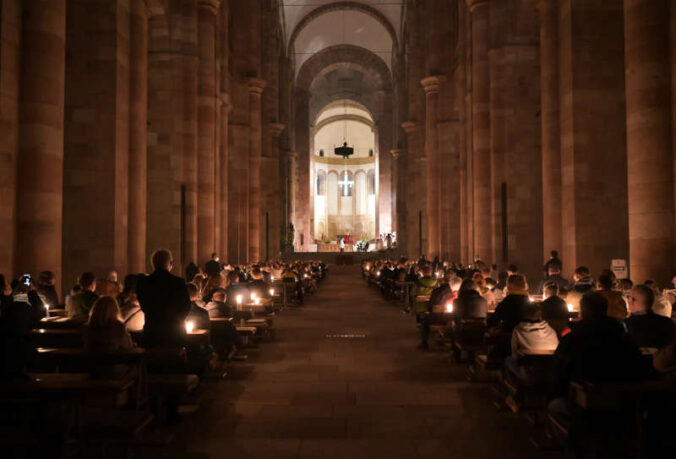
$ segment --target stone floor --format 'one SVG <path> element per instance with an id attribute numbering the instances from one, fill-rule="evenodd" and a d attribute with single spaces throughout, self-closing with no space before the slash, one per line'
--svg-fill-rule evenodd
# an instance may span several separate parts
<path id="1" fill-rule="evenodd" d="M 448 363 L 446 354 L 417 351 L 418 338 L 413 319 L 403 314 L 397 305 L 383 301 L 377 291 L 367 288 L 356 267 L 332 267 L 319 292 L 308 299 L 303 307 L 287 308 L 276 318 L 277 337 L 251 353 L 248 362 L 236 364 L 225 381 L 205 383 L 202 388 L 199 411 L 186 416 L 168 456 L 187 458 L 402 458 L 503 458 L 548 457 L 530 446 L 528 439 L 531 426 L 508 412 L 500 412 L 492 405 L 493 393 L 488 385 L 466 382 L 462 368 Z M 334 335 L 354 335 L 347 338 Z"/>

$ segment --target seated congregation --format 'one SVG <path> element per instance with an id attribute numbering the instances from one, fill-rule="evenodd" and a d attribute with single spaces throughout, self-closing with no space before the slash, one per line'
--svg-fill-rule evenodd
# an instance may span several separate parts
<path id="1" fill-rule="evenodd" d="M 586 266 L 576 267 L 572 281 L 562 278 L 562 264 L 554 251 L 544 268 L 543 279 L 536 281 L 533 289 L 515 265 L 510 265 L 503 271 L 480 261 L 471 266 L 422 258 L 416 261 L 383 259 L 363 262 L 362 274 L 370 284 L 380 289 L 385 298 L 404 306 L 404 312 L 413 316 L 421 337 L 420 350 L 448 350 L 454 364 L 467 365 L 467 379 L 493 383 L 498 397 L 495 404 L 525 415 L 540 428 L 530 440 L 541 447 L 561 446 L 575 458 L 590 452 L 607 454 L 612 457 L 658 457 L 666 451 L 676 452 L 676 443 L 670 439 L 674 424 L 670 419 L 676 406 L 676 323 L 672 313 L 676 298 L 671 289 L 661 289 L 652 279 L 636 285 L 629 279 L 616 279 L 612 270 L 604 270 L 594 279 Z"/>
<path id="2" fill-rule="evenodd" d="M 327 272 L 327 266 L 320 261 L 259 263 L 242 266 L 222 265 L 215 253 L 202 269 L 193 264 L 188 265 L 184 278 L 172 274 L 173 258 L 168 250 L 158 250 L 152 256 L 153 273 L 130 274 L 120 283 L 114 270 L 101 280 L 90 272 L 83 273 L 61 303 L 51 272 L 42 272 L 34 279 L 29 273 L 13 281 L 0 275 L 0 389 L 3 393 L 1 425 L 4 432 L 0 452 L 24 453 L 27 457 L 78 454 L 87 456 L 104 445 L 114 445 L 128 452 L 136 445 L 157 442 L 165 445 L 172 436 L 170 427 L 180 423 L 185 406 L 199 404 L 200 382 L 206 379 L 219 380 L 226 377 L 229 365 L 247 359 L 247 351 L 274 337 L 274 318 L 284 307 L 302 305 L 304 296 L 314 293 Z"/>

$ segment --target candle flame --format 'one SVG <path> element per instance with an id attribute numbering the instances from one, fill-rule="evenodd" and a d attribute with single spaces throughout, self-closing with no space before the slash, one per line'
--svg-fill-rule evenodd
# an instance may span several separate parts
<path id="1" fill-rule="evenodd" d="M 194 322 L 192 321 L 187 321 L 185 324 L 186 332 L 188 333 L 192 333 L 194 329 Z"/>

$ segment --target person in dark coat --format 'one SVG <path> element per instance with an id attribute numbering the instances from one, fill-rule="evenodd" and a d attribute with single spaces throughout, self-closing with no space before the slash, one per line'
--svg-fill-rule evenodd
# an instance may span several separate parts
<path id="1" fill-rule="evenodd" d="M 21 290 L 18 295 L 13 295 L 10 284 L 6 282 L 4 276 L 0 275 L 0 377 L 14 378 L 19 377 L 25 377 L 27 368 L 35 356 L 35 349 L 30 340 L 28 334 L 45 314 L 45 308 L 32 282 L 28 285 L 19 284 L 16 290 Z"/>
<path id="2" fill-rule="evenodd" d="M 497 306 L 494 313 L 488 322 L 489 326 L 496 326 L 511 336 L 513 329 L 521 320 L 521 315 L 523 310 L 529 303 L 529 299 L 527 289 L 528 287 L 524 276 L 519 274 L 513 274 L 508 277 L 507 284 L 508 294 Z"/>
<path id="3" fill-rule="evenodd" d="M 145 316 L 144 333 L 144 346 L 153 347 L 168 347 L 181 346 L 185 341 L 185 326 L 184 321 L 190 310 L 190 298 L 184 280 L 169 273 L 173 267 L 172 253 L 167 250 L 159 249 L 152 256 L 152 263 L 155 270 L 152 274 L 138 279 L 137 286 L 137 297 Z"/>
<path id="4" fill-rule="evenodd" d="M 251 279 L 248 283 L 248 289 L 250 293 L 255 295 L 260 298 L 268 298 L 270 297 L 268 285 L 263 278 L 263 272 L 257 267 L 252 270 Z"/>
<path id="5" fill-rule="evenodd" d="M 54 308 L 59 305 L 59 297 L 56 291 L 55 286 L 55 277 L 52 271 L 41 271 L 38 277 L 37 286 L 36 286 L 38 294 L 44 297 L 46 302 L 50 307 Z"/>
<path id="6" fill-rule="evenodd" d="M 456 298 L 453 304 L 453 311 L 456 323 L 459 324 L 462 320 L 471 319 L 484 319 L 487 317 L 488 305 L 486 299 L 481 296 L 476 285 L 472 279 L 465 279 L 461 284 Z"/>
<path id="7" fill-rule="evenodd" d="M 211 254 L 211 258 L 205 265 L 205 273 L 209 276 L 219 276 L 222 269 L 222 266 L 216 253 L 215 252 Z"/>
<path id="8" fill-rule="evenodd" d="M 554 398 L 568 399 L 570 381 L 575 380 L 604 381 L 627 381 L 644 379 L 652 375 L 651 364 L 643 358 L 639 349 L 631 340 L 619 321 L 607 316 L 608 299 L 599 292 L 592 291 L 583 295 L 580 302 L 582 319 L 573 326 L 571 332 L 562 338 L 555 352 L 552 369 L 551 394 Z"/>
<path id="9" fill-rule="evenodd" d="M 418 348 L 425 349 L 429 348 L 428 343 L 431 325 L 438 324 L 447 324 L 453 319 L 452 312 L 452 302 L 455 298 L 455 292 L 460 284 L 459 279 L 450 271 L 446 273 L 441 285 L 433 290 L 430 296 L 430 300 L 428 306 L 428 313 L 422 320 L 420 329 L 422 341 Z M 452 287 L 455 283 L 455 289 Z"/>
<path id="10" fill-rule="evenodd" d="M 556 282 L 547 282 L 543 289 L 543 294 L 546 299 L 542 303 L 541 307 L 543 320 L 547 321 L 551 327 L 555 329 L 559 335 L 568 327 L 570 314 L 569 313 L 567 304 L 559 295 L 559 288 Z"/>
<path id="11" fill-rule="evenodd" d="M 649 287 L 645 285 L 635 285 L 631 291 L 629 299 L 629 308 L 632 314 L 625 321 L 629 335 L 639 347 L 663 348 L 670 344 L 676 337 L 676 326 L 672 320 L 668 318 L 654 313 L 652 309 L 655 299 L 654 291 Z"/>
<path id="12" fill-rule="evenodd" d="M 543 293 L 544 284 L 553 282 L 557 284 L 559 290 L 565 289 L 569 287 L 569 281 L 562 277 L 561 273 L 562 265 L 557 263 L 551 260 L 547 264 L 546 279 L 540 282 L 538 289 L 538 293 Z"/>

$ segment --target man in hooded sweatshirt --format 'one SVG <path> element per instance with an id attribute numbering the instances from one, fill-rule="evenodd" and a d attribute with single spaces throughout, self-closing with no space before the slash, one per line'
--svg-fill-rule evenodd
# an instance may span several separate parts
<path id="1" fill-rule="evenodd" d="M 530 303 L 524 307 L 522 314 L 522 319 L 513 330 L 511 342 L 512 355 L 506 358 L 505 363 L 508 378 L 514 378 L 521 383 L 529 385 L 544 381 L 547 375 L 539 373 L 536 369 L 521 367 L 517 364 L 518 360 L 518 355 L 520 351 L 553 351 L 557 348 L 559 341 L 556 332 L 547 322 L 542 319 L 542 309 L 540 303 Z"/>

